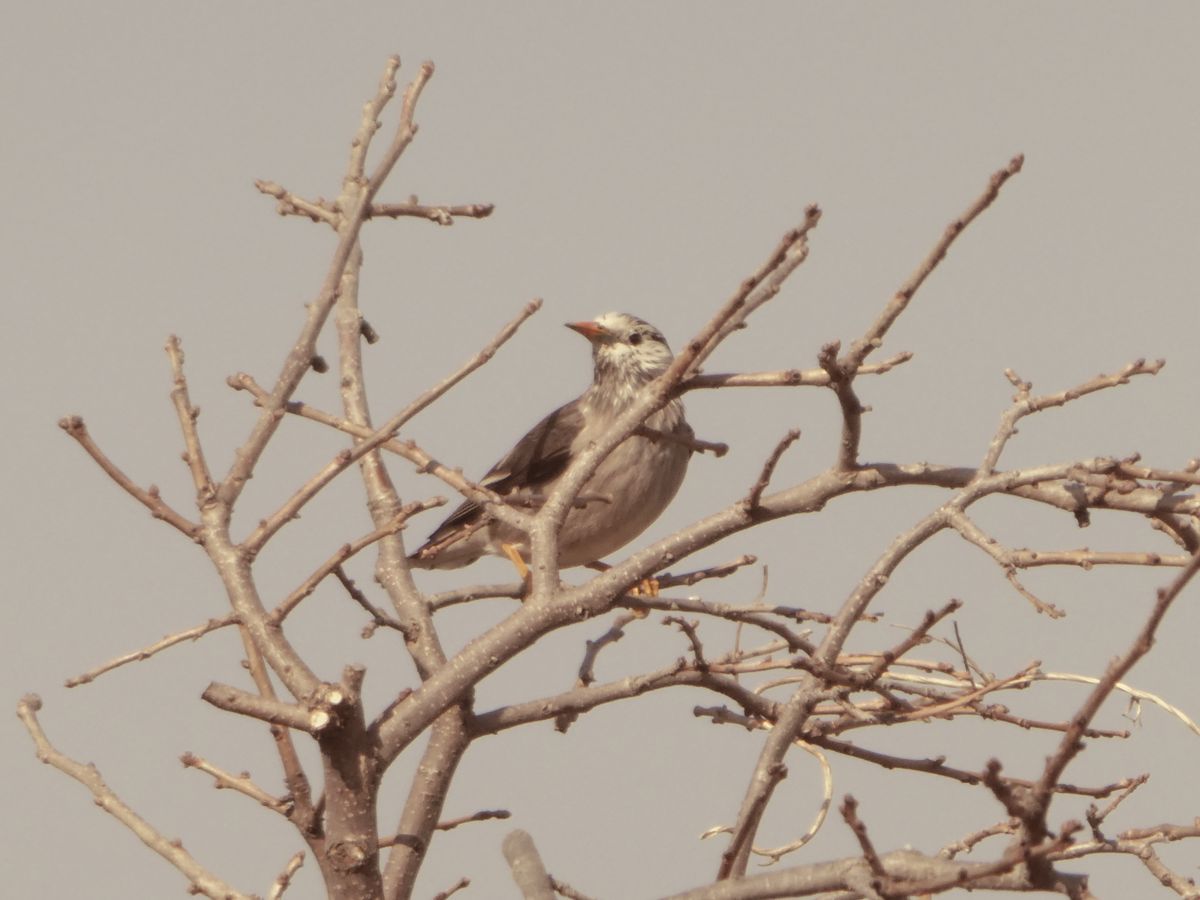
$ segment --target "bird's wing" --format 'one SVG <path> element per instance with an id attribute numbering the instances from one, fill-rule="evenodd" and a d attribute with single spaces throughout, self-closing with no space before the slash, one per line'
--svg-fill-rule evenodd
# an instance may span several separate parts
<path id="1" fill-rule="evenodd" d="M 519 441 L 512 450 L 489 470 L 479 483 L 504 497 L 524 488 L 538 489 L 548 484 L 565 471 L 570 459 L 570 448 L 584 425 L 578 399 L 550 413 Z M 481 511 L 480 503 L 467 499 L 431 535 L 428 543 L 437 543 L 457 528 L 475 520 Z"/>

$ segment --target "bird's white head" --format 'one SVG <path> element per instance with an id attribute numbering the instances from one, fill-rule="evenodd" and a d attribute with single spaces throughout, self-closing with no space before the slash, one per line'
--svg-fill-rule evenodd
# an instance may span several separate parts
<path id="1" fill-rule="evenodd" d="M 608 312 L 589 322 L 568 323 L 568 327 L 585 336 L 593 345 L 594 377 L 596 386 L 606 385 L 620 393 L 629 392 L 663 374 L 673 361 L 673 355 L 660 331 L 649 323 L 635 316 L 618 312 Z"/>

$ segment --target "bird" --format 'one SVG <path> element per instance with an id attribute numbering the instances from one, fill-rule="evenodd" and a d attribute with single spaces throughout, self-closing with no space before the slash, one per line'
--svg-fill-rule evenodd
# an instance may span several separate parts
<path id="1" fill-rule="evenodd" d="M 587 321 L 565 324 L 591 342 L 594 381 L 579 397 L 548 414 L 487 472 L 479 484 L 518 506 L 535 507 L 550 495 L 574 459 L 607 431 L 614 421 L 642 395 L 643 388 L 666 371 L 675 358 L 661 332 L 643 319 L 625 313 L 609 312 Z M 635 539 L 665 511 L 682 484 L 694 443 L 682 401 L 675 397 L 645 420 L 642 428 L 615 447 L 584 485 L 559 532 L 558 563 L 560 569 L 595 563 Z M 460 505 L 408 559 L 411 566 L 422 569 L 452 569 L 469 565 L 486 554 L 507 556 L 526 578 L 530 551 L 528 535 L 489 516 L 482 504 L 469 499 Z"/>

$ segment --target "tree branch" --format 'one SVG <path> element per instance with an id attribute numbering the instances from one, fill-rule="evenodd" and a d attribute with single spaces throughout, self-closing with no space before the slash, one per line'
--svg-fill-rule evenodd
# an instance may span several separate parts
<path id="1" fill-rule="evenodd" d="M 152 485 L 147 489 L 140 488 L 104 454 L 91 438 L 83 419 L 79 416 L 69 416 L 59 420 L 58 425 L 84 449 L 110 478 L 131 496 L 148 509 L 154 518 L 165 521 L 193 540 L 200 540 L 200 526 L 185 518 L 162 499 L 156 486 Z"/>
<path id="2" fill-rule="evenodd" d="M 200 409 L 191 405 L 186 378 L 183 371 L 184 356 L 178 336 L 170 335 L 166 344 L 166 351 L 170 360 L 173 376 L 172 401 L 176 410 L 185 443 L 185 460 L 189 465 L 197 495 L 197 505 L 202 506 L 211 502 L 215 488 L 203 452 L 196 425 Z"/>
<path id="3" fill-rule="evenodd" d="M 37 695 L 25 695 L 18 704 L 17 713 L 34 742 L 39 760 L 54 767 L 84 785 L 92 794 L 97 806 L 114 817 L 137 836 L 143 843 L 173 866 L 187 878 L 193 890 L 215 900 L 253 900 L 249 895 L 241 893 L 212 874 L 184 849 L 180 841 L 168 839 L 136 813 L 109 788 L 94 765 L 79 763 L 62 754 L 51 745 L 38 720 L 37 713 L 43 704 Z"/>

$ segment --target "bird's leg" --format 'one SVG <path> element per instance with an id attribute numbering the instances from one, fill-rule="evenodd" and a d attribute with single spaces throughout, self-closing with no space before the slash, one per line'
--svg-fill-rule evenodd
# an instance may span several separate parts
<path id="1" fill-rule="evenodd" d="M 507 543 L 501 543 L 501 549 L 504 554 L 513 564 L 517 570 L 519 576 L 524 584 L 527 594 L 531 586 L 531 577 L 529 569 L 519 551 L 515 545 Z"/>

